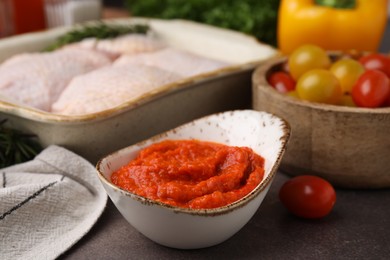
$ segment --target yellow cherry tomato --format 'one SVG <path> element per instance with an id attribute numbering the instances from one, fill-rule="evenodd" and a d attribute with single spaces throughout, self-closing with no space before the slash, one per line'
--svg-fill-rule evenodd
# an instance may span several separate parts
<path id="1" fill-rule="evenodd" d="M 297 83 L 296 90 L 298 94 L 301 99 L 313 102 L 325 103 L 330 104 L 339 104 L 342 96 L 342 91 L 339 83 L 337 78 L 329 70 L 321 69 L 315 69 L 307 72 L 300 77 Z"/>
<path id="2" fill-rule="evenodd" d="M 295 80 L 298 80 L 301 75 L 310 70 L 315 69 L 327 69 L 331 66 L 331 61 L 325 50 L 317 46 L 313 45 L 303 45 L 295 50 L 290 56 L 288 60 L 288 66 L 290 73 Z"/>
<path id="3" fill-rule="evenodd" d="M 353 100 L 352 96 L 348 94 L 344 94 L 344 96 L 343 94 L 340 102 L 340 105 L 345 106 L 352 107 L 356 107 L 356 105 L 354 101 Z"/>
<path id="4" fill-rule="evenodd" d="M 286 94 L 291 97 L 296 98 L 300 99 L 299 98 L 299 96 L 296 90 L 291 90 L 293 91 L 288 91 Z"/>
<path id="5" fill-rule="evenodd" d="M 358 78 L 362 75 L 365 70 L 362 64 L 354 59 L 346 58 L 347 59 L 342 59 L 337 61 L 330 66 L 330 71 L 337 77 L 340 83 L 343 93 L 351 93 L 352 89 L 356 82 Z"/>

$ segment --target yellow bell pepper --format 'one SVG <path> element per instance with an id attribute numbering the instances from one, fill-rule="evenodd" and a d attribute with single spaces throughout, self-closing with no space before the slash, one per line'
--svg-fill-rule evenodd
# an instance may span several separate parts
<path id="1" fill-rule="evenodd" d="M 279 7 L 278 14 L 278 47 L 282 53 L 287 54 L 291 53 L 294 49 L 304 44 L 315 44 L 327 50 L 334 50 L 349 51 L 353 50 L 362 51 L 377 51 L 381 42 L 387 23 L 387 0 L 356 0 L 356 4 L 354 8 L 350 9 L 343 9 L 315 4 L 315 0 L 282 0 Z"/>

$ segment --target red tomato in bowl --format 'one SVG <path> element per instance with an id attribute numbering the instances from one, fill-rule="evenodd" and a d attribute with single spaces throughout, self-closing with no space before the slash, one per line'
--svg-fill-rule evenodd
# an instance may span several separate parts
<path id="1" fill-rule="evenodd" d="M 379 53 L 373 53 L 360 57 L 359 62 L 363 65 L 366 70 L 379 70 L 383 72 L 389 77 L 390 77 L 390 57 L 384 55 Z"/>
<path id="2" fill-rule="evenodd" d="M 333 208 L 336 201 L 336 193 L 332 185 L 327 181 L 320 177 L 309 175 L 301 175 L 293 178 L 284 183 L 279 192 L 279 198 L 283 205 L 292 213 L 297 216 L 310 219 L 321 218 L 329 214 Z"/>
<path id="3" fill-rule="evenodd" d="M 353 100 L 357 106 L 361 107 L 374 108 L 382 106 L 389 99 L 390 93 L 390 81 L 386 74 L 381 71 L 377 70 L 368 70 L 360 76 L 352 89 L 352 93 L 351 93 Z"/>
<path id="4" fill-rule="evenodd" d="M 390 107 L 390 94 L 388 98 L 386 101 L 385 101 L 383 105 L 386 107 Z"/>
<path id="5" fill-rule="evenodd" d="M 295 89 L 296 82 L 295 81 L 289 74 L 285 72 L 280 71 L 271 74 L 268 80 L 269 84 L 277 90 L 282 93 L 286 93 Z"/>

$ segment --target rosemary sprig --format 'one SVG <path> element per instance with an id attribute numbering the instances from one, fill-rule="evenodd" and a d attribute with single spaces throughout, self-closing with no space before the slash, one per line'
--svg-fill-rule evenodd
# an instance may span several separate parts
<path id="1" fill-rule="evenodd" d="M 42 149 L 41 145 L 35 140 L 36 136 L 29 134 L 25 134 L 20 131 L 13 129 L 4 127 L 6 120 L 2 120 L 0 123 L 0 168 L 9 166 L 27 161 L 33 159 Z"/>
<path id="2" fill-rule="evenodd" d="M 107 24 L 101 21 L 95 24 L 80 26 L 72 30 L 60 37 L 52 44 L 45 48 L 44 51 L 52 51 L 61 47 L 67 44 L 78 42 L 84 39 L 93 37 L 99 39 L 115 38 L 121 35 L 132 33 L 146 34 L 150 29 L 148 25 L 144 24 L 130 24 L 126 25 L 112 24 Z"/>

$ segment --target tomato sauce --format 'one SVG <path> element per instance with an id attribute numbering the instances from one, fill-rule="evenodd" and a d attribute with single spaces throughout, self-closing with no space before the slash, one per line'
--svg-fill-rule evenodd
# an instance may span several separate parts
<path id="1" fill-rule="evenodd" d="M 174 206 L 196 209 L 205 209 L 221 207 L 236 201 L 250 193 L 263 179 L 264 171 L 264 160 L 261 156 L 256 154 L 249 147 L 236 147 L 210 142 L 195 140 L 167 140 L 152 145 L 142 150 L 136 158 L 112 174 L 111 180 L 116 185 L 131 192 L 150 199 Z"/>

